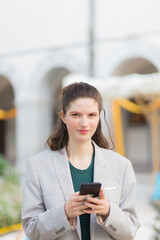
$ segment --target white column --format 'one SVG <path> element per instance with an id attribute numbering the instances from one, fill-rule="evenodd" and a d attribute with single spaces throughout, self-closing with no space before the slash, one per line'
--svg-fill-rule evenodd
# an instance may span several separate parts
<path id="1" fill-rule="evenodd" d="M 25 170 L 27 160 L 32 156 L 41 151 L 45 149 L 45 142 L 47 137 L 51 131 L 52 127 L 52 112 L 51 103 L 50 101 L 42 100 L 37 100 L 39 101 L 22 102 L 24 103 L 18 102 L 17 105 L 16 132 L 16 165 L 20 171 L 24 172 Z"/>

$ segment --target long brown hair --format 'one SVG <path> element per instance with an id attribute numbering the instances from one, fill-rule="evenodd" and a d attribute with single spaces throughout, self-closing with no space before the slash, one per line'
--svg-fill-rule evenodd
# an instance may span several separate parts
<path id="1" fill-rule="evenodd" d="M 61 103 L 61 108 L 62 110 L 64 115 L 65 115 L 70 105 L 70 103 L 79 98 L 91 98 L 95 100 L 98 104 L 99 112 L 103 111 L 102 110 L 102 99 L 101 95 L 98 90 L 94 87 L 88 84 L 83 82 L 78 82 L 80 83 L 74 83 L 67 86 L 63 88 L 60 92 L 59 98 Z M 50 148 L 52 150 L 59 150 L 66 146 L 67 146 L 69 138 L 68 133 L 66 126 L 62 120 L 60 118 L 60 120 L 48 138 L 46 142 L 46 143 Z M 107 140 L 103 134 L 101 128 L 101 121 L 100 119 L 96 130 L 96 131 L 92 137 L 92 140 L 100 147 L 108 149 L 109 148 L 109 144 Z"/>

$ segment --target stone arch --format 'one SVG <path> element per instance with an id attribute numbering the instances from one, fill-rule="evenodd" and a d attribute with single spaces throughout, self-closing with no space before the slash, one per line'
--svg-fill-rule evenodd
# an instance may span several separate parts
<path id="1" fill-rule="evenodd" d="M 146 40 L 146 41 L 142 39 L 135 39 L 133 40 L 128 40 L 121 42 L 117 42 L 117 44 L 113 44 L 110 48 L 106 50 L 106 54 L 107 55 L 103 54 L 103 63 L 106 63 L 106 65 L 100 65 L 104 67 L 100 69 L 100 73 L 102 77 L 110 76 L 114 75 L 116 70 L 120 70 L 119 71 L 121 70 L 116 68 L 120 67 L 122 72 L 122 63 L 128 62 L 133 63 L 132 59 L 140 59 L 140 64 L 142 63 L 141 59 L 148 61 L 153 64 L 158 71 L 160 71 L 160 63 L 159 59 L 160 51 L 159 49 L 154 42 L 150 42 Z M 132 70 L 130 69 L 132 73 L 133 69 Z"/>
<path id="2" fill-rule="evenodd" d="M 152 170 L 152 155 L 151 140 L 151 136 L 150 127 L 148 123 L 142 115 L 134 114 L 122 109 L 121 113 L 122 113 L 123 130 L 124 134 L 124 138 L 126 157 L 132 160 L 133 165 L 134 167 L 137 172 L 151 172 Z M 112 73 L 113 76 L 123 76 L 135 73 L 142 74 L 149 74 L 158 72 L 158 68 L 152 62 L 147 59 L 140 57 L 134 57 L 125 60 L 120 63 L 120 64 L 116 66 Z M 138 121 L 136 120 L 139 119 Z"/>
<path id="3" fill-rule="evenodd" d="M 63 78 L 69 74 L 70 72 L 69 70 L 63 67 L 57 67 L 52 69 L 48 72 L 47 72 L 43 78 L 41 85 L 41 92 L 43 92 L 43 94 L 47 95 L 51 104 L 52 120 L 51 120 L 53 125 L 57 122 L 58 114 L 57 114 L 60 109 L 59 102 L 59 94 L 61 87 L 62 89 L 62 84 Z"/>
<path id="4" fill-rule="evenodd" d="M 16 160 L 15 139 L 16 139 L 15 134 L 15 118 L 10 118 L 12 119 L 0 119 L 0 153 L 5 156 L 3 157 L 10 162 L 10 163 L 15 164 Z M 6 111 L 13 109 L 15 106 L 15 95 L 13 87 L 9 79 L 6 77 L 2 75 L 0 75 L 0 109 Z"/>
<path id="5" fill-rule="evenodd" d="M 70 72 L 79 73 L 83 75 L 88 75 L 88 63 L 84 61 L 77 59 L 74 55 L 66 53 L 59 52 L 57 53 L 51 54 L 44 58 L 39 62 L 34 70 L 32 77 L 32 79 L 35 81 L 32 81 L 31 90 L 36 88 L 40 86 L 43 81 L 45 75 L 53 69 L 63 68 Z M 35 90 L 34 93 L 35 95 Z"/>
<path id="6" fill-rule="evenodd" d="M 143 74 L 149 74 L 153 73 L 158 72 L 158 70 L 156 66 L 150 61 L 147 59 L 140 57 L 132 57 L 134 58 L 130 58 L 123 61 L 117 66 L 115 68 L 113 72 L 112 71 L 112 76 L 123 76 L 134 73 Z"/>

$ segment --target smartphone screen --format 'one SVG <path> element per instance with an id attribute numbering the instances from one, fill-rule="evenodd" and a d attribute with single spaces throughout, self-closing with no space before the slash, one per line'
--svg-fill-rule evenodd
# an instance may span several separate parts
<path id="1" fill-rule="evenodd" d="M 101 183 L 99 182 L 95 182 L 91 183 L 85 183 L 81 184 L 80 189 L 80 195 L 92 194 L 94 198 L 95 197 L 98 197 L 99 195 L 100 190 L 101 186 Z"/>

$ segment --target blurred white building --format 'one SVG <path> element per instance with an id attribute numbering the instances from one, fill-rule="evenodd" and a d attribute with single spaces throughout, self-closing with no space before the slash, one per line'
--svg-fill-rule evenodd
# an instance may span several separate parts
<path id="1" fill-rule="evenodd" d="M 44 149 L 46 139 L 54 125 L 57 117 L 58 101 L 58 93 L 61 87 L 63 78 L 70 73 L 75 73 L 98 78 L 105 78 L 107 83 L 107 78 L 111 76 L 122 76 L 134 73 L 146 74 L 159 72 L 160 68 L 160 1 L 156 0 L 121 0 L 117 1 L 101 0 L 82 0 L 78 1 L 70 0 L 66 1 L 62 0 L 32 0 L 27 1 L 21 0 L 0 0 L 0 109 L 8 110 L 15 106 L 17 110 L 16 118 L 12 120 L 0 121 L 0 152 L 4 154 L 9 161 L 13 162 L 23 171 L 25 167 L 26 161 L 29 157 Z M 123 111 L 123 116 L 126 156 L 131 159 L 136 171 L 151 172 L 151 161 L 152 155 L 150 135 L 150 129 L 147 123 L 142 121 L 142 124 L 135 124 L 131 121 L 127 112 Z M 110 104 L 106 102 L 104 103 L 107 113 L 107 118 L 112 128 L 112 120 L 110 108 Z"/>

